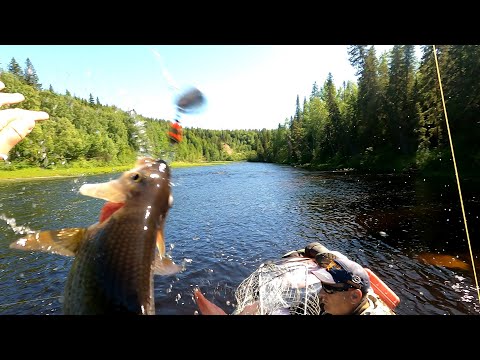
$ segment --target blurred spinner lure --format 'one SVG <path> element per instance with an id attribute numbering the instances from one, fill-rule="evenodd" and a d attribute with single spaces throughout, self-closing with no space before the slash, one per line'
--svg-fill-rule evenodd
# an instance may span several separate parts
<path id="1" fill-rule="evenodd" d="M 183 130 L 180 121 L 181 115 L 185 113 L 194 113 L 200 111 L 200 110 L 206 102 L 205 97 L 202 92 L 195 87 L 190 87 L 182 91 L 180 89 L 166 69 L 164 64 L 160 55 L 156 50 L 152 49 L 152 51 L 159 61 L 162 67 L 162 71 L 163 75 L 169 84 L 171 90 L 179 93 L 176 98 L 174 103 L 176 107 L 176 112 L 174 120 L 171 122 L 168 134 L 169 139 L 172 146 L 181 142 L 183 138 Z"/>

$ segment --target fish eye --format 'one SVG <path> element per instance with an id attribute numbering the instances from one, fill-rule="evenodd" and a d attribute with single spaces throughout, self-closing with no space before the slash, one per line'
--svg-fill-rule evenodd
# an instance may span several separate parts
<path id="1" fill-rule="evenodd" d="M 139 173 L 135 173 L 131 175 L 131 179 L 135 182 L 139 182 L 141 181 L 141 177 Z"/>

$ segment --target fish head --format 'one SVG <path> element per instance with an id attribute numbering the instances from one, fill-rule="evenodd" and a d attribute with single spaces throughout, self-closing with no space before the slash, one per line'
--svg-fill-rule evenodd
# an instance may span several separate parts
<path id="1" fill-rule="evenodd" d="M 117 181 L 123 189 L 126 205 L 133 206 L 150 206 L 153 213 L 156 209 L 160 214 L 166 214 L 173 203 L 173 198 L 171 192 L 171 173 L 170 168 L 164 160 L 155 160 L 151 158 L 141 158 L 140 165 L 133 169 L 124 173 Z"/>
<path id="2" fill-rule="evenodd" d="M 169 166 L 164 160 L 160 159 L 156 160 L 150 157 L 142 157 L 137 160 L 133 169 L 125 172 L 118 178 L 104 183 L 89 184 L 85 184 L 80 187 L 79 192 L 84 195 L 93 197 L 116 203 L 136 202 L 147 201 L 158 208 L 165 213 L 172 204 L 171 187 L 170 183 L 171 173 Z"/>

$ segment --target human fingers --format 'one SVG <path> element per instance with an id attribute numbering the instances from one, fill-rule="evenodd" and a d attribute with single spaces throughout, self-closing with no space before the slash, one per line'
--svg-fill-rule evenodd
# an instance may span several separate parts
<path id="1" fill-rule="evenodd" d="M 48 119 L 48 114 L 41 111 L 32 111 L 21 109 L 8 109 L 0 111 L 0 154 L 6 155 L 13 147 L 30 133 L 33 129 L 35 127 L 36 121 Z"/>
<path id="2" fill-rule="evenodd" d="M 30 133 L 35 125 L 35 121 L 31 120 L 16 119 L 10 123 L 0 131 L 0 154 L 7 154 L 13 147 Z"/>
<path id="3" fill-rule="evenodd" d="M 0 106 L 18 103 L 24 101 L 25 99 L 24 95 L 19 93 L 0 93 Z"/>
<path id="4" fill-rule="evenodd" d="M 19 93 L 0 93 L 0 107 L 4 105 L 18 103 L 25 100 L 25 96 Z M 4 83 L 0 81 L 0 91 L 4 89 L 5 88 L 5 84 Z"/>
<path id="5" fill-rule="evenodd" d="M 11 122 L 17 119 L 22 120 L 28 122 L 34 121 L 32 122 L 39 121 L 49 119 L 48 113 L 41 111 L 36 111 L 21 109 L 6 109 L 4 110 L 0 110 L 0 131 L 5 127 Z"/>

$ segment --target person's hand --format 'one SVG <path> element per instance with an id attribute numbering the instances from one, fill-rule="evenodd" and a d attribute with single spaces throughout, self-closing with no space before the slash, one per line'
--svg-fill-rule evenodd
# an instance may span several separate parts
<path id="1" fill-rule="evenodd" d="M 8 153 L 12 148 L 32 131 L 37 121 L 49 119 L 49 115 L 45 112 L 41 111 L 34 111 L 15 108 L 16 109 L 6 109 L 0 110 L 0 159 L 7 159 Z M 26 99 L 21 93 L 4 93 L 0 92 L 0 107 L 11 104 L 18 103 Z M 4 89 L 5 85 L 0 80 L 0 91 Z"/>

